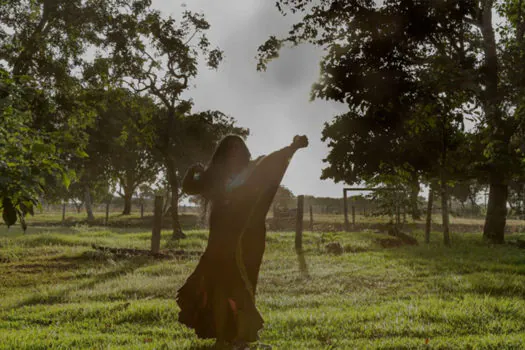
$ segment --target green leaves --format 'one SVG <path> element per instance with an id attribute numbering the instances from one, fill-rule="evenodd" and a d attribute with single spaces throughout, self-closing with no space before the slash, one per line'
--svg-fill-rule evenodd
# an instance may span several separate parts
<path id="1" fill-rule="evenodd" d="M 470 87 L 479 83 L 476 76 L 478 67 L 482 65 L 478 31 L 471 31 L 472 15 L 476 13 L 476 2 L 441 2 L 388 1 L 380 3 L 372 1 L 326 1 L 319 3 L 312 1 L 278 0 L 276 5 L 283 14 L 290 12 L 301 15 L 286 36 L 280 38 L 272 36 L 258 49 L 258 70 L 264 70 L 269 60 L 276 58 L 284 45 L 294 46 L 300 43 L 312 43 L 326 49 L 321 62 L 321 76 L 312 89 L 312 97 L 345 103 L 349 111 L 335 117 L 323 129 L 323 141 L 328 142 L 330 152 L 326 160 L 328 166 L 323 172 L 322 177 L 351 184 L 387 176 L 396 176 L 407 169 L 424 173 L 427 178 L 436 177 L 439 168 L 446 166 L 439 161 L 445 153 L 457 151 L 464 140 L 463 111 L 477 96 Z M 466 155 L 460 156 L 456 153 L 457 159 L 469 159 L 468 150 L 465 146 Z"/>
<path id="2" fill-rule="evenodd" d="M 34 154 L 39 155 L 45 155 L 43 156 L 56 153 L 56 149 L 55 145 L 51 144 L 45 144 L 40 142 L 36 142 L 31 145 L 31 149 Z"/>
<path id="3" fill-rule="evenodd" d="M 88 158 L 89 156 L 87 152 L 81 149 L 76 149 L 75 151 L 75 155 L 80 158 Z"/>
<path id="4" fill-rule="evenodd" d="M 257 71 L 266 71 L 268 63 L 272 60 L 279 57 L 279 52 L 283 45 L 283 41 L 278 39 L 274 36 L 270 36 L 265 43 L 258 48 L 258 56 Z"/>
<path id="5" fill-rule="evenodd" d="M 12 202 L 10 198 L 6 197 L 5 196 L 2 200 L 2 209 L 3 211 L 2 216 L 5 223 L 8 227 L 8 228 L 16 223 L 17 219 L 17 213 L 15 207 Z"/>
<path id="6" fill-rule="evenodd" d="M 31 113 L 27 112 L 25 103 L 29 96 L 34 96 L 35 91 L 40 94 L 34 87 L 26 85 L 17 79 L 13 79 L 11 73 L 1 69 L 0 84 L 4 89 L 5 94 L 0 104 L 0 160 L 0 198 L 2 202 L 3 218 L 8 226 L 14 224 L 19 218 L 24 228 L 23 216 L 27 213 L 32 213 L 37 198 L 43 194 L 48 180 L 59 177 L 64 165 L 60 157 L 61 151 L 57 149 L 57 144 L 49 141 L 55 139 L 52 132 L 48 132 L 45 128 L 37 128 L 33 126 L 34 120 L 32 119 L 34 115 L 42 116 L 43 111 L 40 107 Z"/>
<path id="7" fill-rule="evenodd" d="M 66 171 L 62 171 L 62 182 L 63 186 L 67 189 L 69 189 L 72 180 L 75 176 L 75 172 L 73 170 L 70 170 Z"/>
<path id="8" fill-rule="evenodd" d="M 197 74 L 199 59 L 204 58 L 209 68 L 217 69 L 225 54 L 209 41 L 207 35 L 210 25 L 202 14 L 185 11 L 180 21 L 153 8 L 151 0 L 48 1 L 16 0 L 0 3 L 0 56 L 8 69 L 0 68 L 0 199 L 6 199 L 5 219 L 11 224 L 15 213 L 23 224 L 24 213 L 31 213 L 37 199 L 44 195 L 55 200 L 84 193 L 88 187 L 97 192 L 109 192 L 109 182 L 118 181 L 132 187 L 158 176 L 161 166 L 157 152 L 160 148 L 166 154 L 179 152 L 185 127 L 178 124 L 191 112 L 191 103 L 181 98 Z M 211 120 L 221 127 L 210 133 L 210 145 L 227 130 L 238 130 L 231 121 L 214 115 Z M 85 54 L 88 49 L 97 52 L 94 58 Z M 207 133 L 209 125 L 198 117 Z"/>

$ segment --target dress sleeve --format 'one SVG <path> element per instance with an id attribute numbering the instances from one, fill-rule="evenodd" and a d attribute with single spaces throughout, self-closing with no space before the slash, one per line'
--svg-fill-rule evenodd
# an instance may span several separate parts
<path id="1" fill-rule="evenodd" d="M 239 201 L 239 205 L 244 208 L 250 207 L 254 210 L 254 215 L 250 215 L 251 218 L 256 218 L 260 219 L 265 217 L 270 206 L 277 191 L 291 159 L 297 149 L 289 146 L 262 157 L 254 161 L 253 169 L 251 170 L 243 184 L 235 188 L 230 194 L 230 198 L 234 198 Z"/>
<path id="2" fill-rule="evenodd" d="M 274 188 L 279 186 L 286 171 L 290 161 L 297 149 L 290 146 L 288 146 L 283 148 L 258 159 L 257 163 L 248 180 L 247 181 L 247 185 L 254 186 L 261 190 Z"/>

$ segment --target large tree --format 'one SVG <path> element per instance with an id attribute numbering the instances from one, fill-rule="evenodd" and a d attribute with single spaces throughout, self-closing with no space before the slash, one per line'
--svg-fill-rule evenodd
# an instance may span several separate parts
<path id="1" fill-rule="evenodd" d="M 2 63 L 2 97 L 6 103 L 2 104 L 2 130 L 7 132 L 1 142 L 9 146 L 4 148 L 2 160 L 8 160 L 2 170 L 3 179 L 2 200 L 5 213 L 9 213 L 13 207 L 19 212 L 24 211 L 17 202 L 35 203 L 43 190 L 48 190 L 56 176 L 62 174 L 65 185 L 69 183 L 67 165 L 73 156 L 85 156 L 83 149 L 86 139 L 85 127 L 91 122 L 94 109 L 85 102 L 82 74 L 88 58 L 85 54 L 89 48 L 101 46 L 107 36 L 109 25 L 122 22 L 118 14 L 126 6 L 136 7 L 150 1 L 103 0 L 99 1 L 61 0 L 15 0 L 0 2 L 0 59 Z M 19 148 L 18 155 L 10 151 L 11 146 Z M 10 217 L 11 223 L 13 215 L 5 214 Z"/>
<path id="2" fill-rule="evenodd" d="M 522 123 L 523 81 L 525 63 L 523 59 L 524 5 L 521 0 L 496 2 L 492 0 L 423 2 L 403 0 L 389 0 L 379 3 L 370 0 L 324 1 L 278 0 L 277 5 L 282 13 L 300 11 L 305 15 L 292 29 L 289 36 L 281 39 L 272 36 L 262 47 L 259 68 L 262 69 L 268 60 L 277 56 L 279 49 L 286 43 L 310 42 L 328 49 L 322 65 L 322 79 L 313 88 L 313 97 L 331 99 L 347 103 L 351 112 L 360 114 L 385 106 L 387 111 L 397 111 L 394 116 L 384 113 L 382 123 L 395 124 L 400 111 L 411 103 L 410 99 L 399 100 L 397 96 L 412 89 L 410 84 L 418 81 L 427 86 L 421 74 L 431 71 L 427 78 L 439 73 L 441 96 L 449 99 L 454 94 L 454 105 L 462 101 L 462 107 L 476 107 L 481 113 L 475 120 L 477 132 L 483 134 L 484 170 L 490 186 L 489 202 L 484 232 L 485 237 L 495 243 L 503 242 L 506 213 L 507 189 L 508 180 L 518 167 L 519 156 L 514 148 L 509 147 L 512 137 Z M 499 42 L 495 33 L 497 28 L 492 15 L 497 9 L 504 21 Z M 364 99 L 363 95 L 377 97 Z M 434 90 L 434 79 L 430 79 Z"/>
<path id="3" fill-rule="evenodd" d="M 194 113 L 191 110 L 191 105 L 184 105 L 185 111 L 179 114 L 169 130 L 166 130 L 165 115 L 163 112 L 151 121 L 149 133 L 153 135 L 153 150 L 163 162 L 166 156 L 162 150 L 165 139 L 165 134 L 171 134 L 170 149 L 170 159 L 174 160 L 176 184 L 181 183 L 183 177 L 189 167 L 198 162 L 204 164 L 208 162 L 212 155 L 219 141 L 228 134 L 235 134 L 244 138 L 249 135 L 249 130 L 236 125 L 235 119 L 219 111 L 206 111 Z M 171 191 L 171 207 L 178 204 L 182 194 L 180 186 L 173 189 L 174 184 L 168 175 L 168 185 Z M 181 235 L 173 233 L 175 238 Z M 172 199 L 175 195 L 176 201 Z M 173 208 L 170 213 L 173 215 Z M 169 169 L 165 166 L 164 170 Z"/>
<path id="4" fill-rule="evenodd" d="M 173 236 L 177 238 L 184 237 L 178 220 L 179 184 L 177 152 L 182 145 L 177 141 L 181 134 L 173 130 L 191 111 L 191 102 L 184 99 L 182 95 L 190 86 L 191 80 L 197 76 L 199 58 L 204 57 L 209 67 L 216 68 L 222 59 L 222 52 L 218 49 L 211 49 L 206 33 L 210 26 L 203 15 L 185 11 L 180 21 L 170 16 L 164 17 L 147 2 L 139 6 L 131 7 L 113 27 L 106 44 L 106 51 L 98 54 L 98 60 L 105 63 L 107 67 L 107 79 L 125 84 L 138 93 L 144 93 L 154 97 L 161 110 L 156 121 L 162 125 L 158 130 L 155 146 L 162 158 L 168 182 L 171 189 Z"/>
<path id="5" fill-rule="evenodd" d="M 117 193 L 124 199 L 123 215 L 129 215 L 131 211 L 131 205 L 132 197 L 138 186 L 144 183 L 154 183 L 162 167 L 148 143 L 146 130 L 150 129 L 150 124 L 153 118 L 158 112 L 158 108 L 150 98 L 142 96 L 125 89 L 115 89 L 102 92 L 101 97 L 102 102 L 97 111 L 96 120 L 92 128 L 88 129 L 90 137 L 89 145 L 93 145 L 93 156 L 97 158 L 99 163 L 104 165 L 104 171 L 108 178 L 119 184 Z"/>

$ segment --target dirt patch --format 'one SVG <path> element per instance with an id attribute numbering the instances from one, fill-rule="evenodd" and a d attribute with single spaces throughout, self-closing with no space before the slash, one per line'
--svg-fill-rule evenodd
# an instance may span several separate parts
<path id="1" fill-rule="evenodd" d="M 381 247 L 386 248 L 391 248 L 400 247 L 404 245 L 403 241 L 397 238 L 392 237 L 388 237 L 386 238 L 379 238 L 375 240 Z"/>

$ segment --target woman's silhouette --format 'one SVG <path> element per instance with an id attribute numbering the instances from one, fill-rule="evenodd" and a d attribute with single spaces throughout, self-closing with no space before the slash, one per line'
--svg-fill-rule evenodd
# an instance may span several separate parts
<path id="1" fill-rule="evenodd" d="M 227 343 L 243 344 L 257 340 L 257 333 L 263 326 L 263 320 L 255 305 L 255 294 L 259 271 L 265 247 L 266 226 L 265 218 L 288 165 L 295 151 L 308 145 L 306 136 L 296 136 L 291 145 L 250 162 L 250 153 L 242 138 L 235 136 L 227 136 L 219 144 L 207 168 L 198 164 L 189 169 L 183 181 L 183 191 L 192 195 L 201 194 L 213 204 L 210 215 L 210 232 L 207 247 L 195 270 L 177 292 L 177 302 L 180 308 L 179 321 L 194 329 L 200 338 L 216 338 L 218 344 Z"/>

